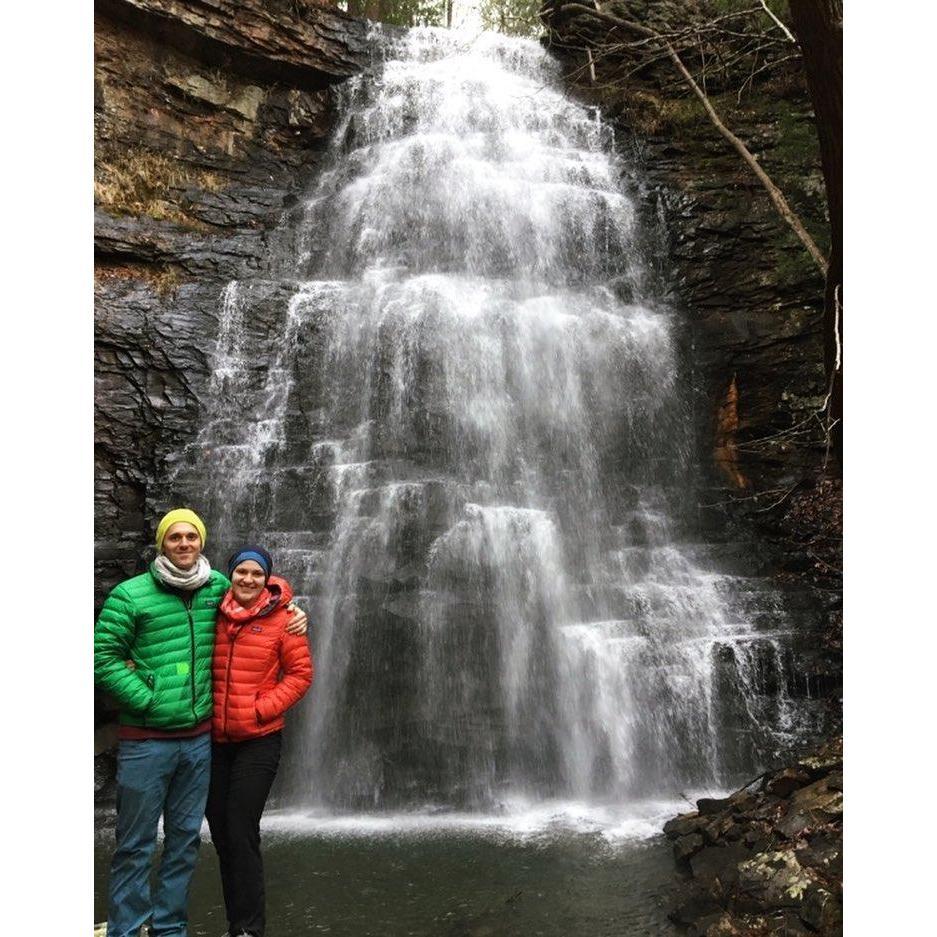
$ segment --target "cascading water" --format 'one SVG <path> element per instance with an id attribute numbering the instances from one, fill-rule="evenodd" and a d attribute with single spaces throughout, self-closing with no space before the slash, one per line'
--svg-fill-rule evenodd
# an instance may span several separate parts
<path id="1" fill-rule="evenodd" d="M 611 133 L 594 113 L 562 95 L 554 63 L 536 43 L 487 35 L 467 38 L 436 30 L 414 30 L 395 40 L 374 33 L 384 59 L 376 74 L 348 83 L 331 161 L 306 203 L 285 222 L 267 279 L 234 282 L 225 292 L 208 419 L 174 483 L 206 508 L 224 543 L 252 534 L 267 542 L 311 614 L 318 679 L 293 721 L 282 803 L 335 810 L 433 805 L 461 809 L 556 799 L 617 803 L 727 783 L 795 728 L 785 685 L 786 650 L 776 598 L 706 564 L 706 549 L 693 542 L 687 412 L 680 402 L 674 316 L 650 296 L 632 202 L 623 190 Z"/>

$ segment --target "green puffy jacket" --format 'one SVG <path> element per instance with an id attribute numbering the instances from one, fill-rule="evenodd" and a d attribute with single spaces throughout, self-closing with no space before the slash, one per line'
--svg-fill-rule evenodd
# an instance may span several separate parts
<path id="1" fill-rule="evenodd" d="M 153 573 L 152 566 L 150 571 L 122 582 L 112 590 L 105 601 L 95 627 L 94 648 L 95 683 L 111 694 L 120 704 L 120 722 L 126 725 L 171 730 L 191 728 L 211 716 L 212 710 L 211 668 L 217 608 L 230 583 L 221 573 L 214 571 L 205 585 L 189 594 L 164 586 Z M 135 662 L 136 669 L 127 668 L 127 660 Z"/>

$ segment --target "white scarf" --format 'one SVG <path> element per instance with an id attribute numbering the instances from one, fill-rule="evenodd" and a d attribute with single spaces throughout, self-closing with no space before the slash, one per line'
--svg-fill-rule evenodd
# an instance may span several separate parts
<path id="1" fill-rule="evenodd" d="M 188 570 L 182 570 L 169 561 L 165 555 L 161 554 L 153 561 L 153 574 L 166 585 L 184 591 L 193 591 L 199 588 L 209 580 L 211 573 L 211 567 L 205 556 L 200 554 L 196 563 Z"/>

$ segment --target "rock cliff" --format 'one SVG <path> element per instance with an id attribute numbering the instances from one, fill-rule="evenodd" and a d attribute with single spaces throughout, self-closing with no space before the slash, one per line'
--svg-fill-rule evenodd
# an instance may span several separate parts
<path id="1" fill-rule="evenodd" d="M 669 60 L 659 60 L 637 69 L 606 49 L 608 28 L 581 12 L 553 22 L 549 41 L 565 63 L 571 88 L 614 123 L 620 146 L 630 149 L 649 228 L 659 217 L 658 240 L 650 246 L 660 261 L 661 289 L 685 320 L 699 460 L 708 481 L 700 509 L 732 537 L 755 542 L 760 569 L 811 607 L 796 654 L 804 692 L 825 701 L 832 729 L 841 720 L 842 610 L 842 483 L 820 414 L 826 391 L 823 361 L 823 278 L 772 206 L 761 184 L 706 118 L 700 103 L 688 96 Z M 685 887 L 672 918 L 692 936 L 842 933 L 842 739 L 834 736 L 824 747 L 765 773 L 757 790 L 746 789 L 723 801 L 699 801 L 699 810 L 666 824 Z M 709 97 L 734 132 L 743 139 L 787 197 L 822 250 L 829 246 L 828 222 L 818 139 L 801 63 L 796 55 L 768 81 L 743 94 L 714 82 Z M 716 15 L 704 0 L 619 0 L 604 9 L 659 30 L 685 23 L 688 16 Z"/>
<path id="2" fill-rule="evenodd" d="M 197 4 L 159 0 L 101 0 L 95 13 L 95 100 L 96 472 L 95 495 L 97 602 L 121 578 L 137 570 L 154 510 L 153 484 L 163 473 L 165 455 L 189 438 L 197 426 L 198 402 L 215 336 L 220 292 L 226 280 L 259 267 L 271 228 L 313 175 L 333 122 L 332 85 L 369 65 L 366 24 L 329 5 L 307 0 L 203 0 Z"/>
<path id="3" fill-rule="evenodd" d="M 370 64 L 365 23 L 312 0 L 240 1 L 102 0 L 96 10 L 95 122 L 96 138 L 96 599 L 138 568 L 160 500 L 167 455 L 189 442 L 196 430 L 225 282 L 263 266 L 272 229 L 317 171 L 334 118 L 333 87 Z M 835 717 L 839 690 L 840 483 L 824 468 L 825 448 L 814 417 L 824 394 L 821 328 L 822 279 L 775 214 L 762 190 L 693 103 L 677 95 L 660 67 L 634 76 L 625 89 L 581 83 L 582 48 L 562 50 L 577 90 L 613 122 L 635 172 L 624 181 L 640 195 L 663 293 L 684 315 L 700 456 L 708 474 L 702 514 L 741 542 L 760 541 L 759 569 L 811 600 L 800 663 L 804 691 L 827 701 Z M 822 243 L 825 229 L 822 178 L 809 101 L 802 78 L 794 69 L 734 105 L 729 93 L 718 101 Z M 655 3 L 643 3 L 638 13 L 653 20 Z"/>
<path id="4" fill-rule="evenodd" d="M 760 572 L 817 601 L 810 648 L 804 647 L 800 668 L 829 702 L 835 721 L 841 684 L 842 485 L 840 471 L 828 449 L 822 411 L 826 389 L 823 350 L 824 279 L 809 255 L 776 211 L 761 183 L 713 126 L 666 56 L 637 63 L 607 45 L 609 27 L 578 11 L 552 18 L 547 42 L 565 65 L 570 91 L 592 105 L 614 126 L 619 146 L 629 155 L 633 173 L 623 181 L 636 192 L 659 277 L 658 291 L 682 314 L 699 462 L 704 471 L 701 514 L 731 538 L 755 541 Z M 747 145 L 785 195 L 822 251 L 829 248 L 829 227 L 819 146 L 811 104 L 799 56 L 793 54 L 769 76 L 741 89 L 710 72 L 709 97 L 726 123 Z M 618 0 L 603 7 L 617 15 L 659 30 L 716 18 L 715 6 L 705 0 Z M 589 53 L 596 78 L 588 72 Z"/>

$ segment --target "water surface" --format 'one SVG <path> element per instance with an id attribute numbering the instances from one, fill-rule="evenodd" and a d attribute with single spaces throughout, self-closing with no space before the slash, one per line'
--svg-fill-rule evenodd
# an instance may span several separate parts
<path id="1" fill-rule="evenodd" d="M 384 829 L 396 824 L 398 832 L 379 832 L 382 822 L 358 818 L 323 822 L 324 832 L 316 836 L 310 824 L 288 833 L 276 816 L 265 822 L 264 847 L 268 897 L 268 937 L 327 934 L 339 937 L 569 937 L 576 935 L 668 935 L 677 933 L 665 918 L 673 871 L 672 851 L 662 837 L 614 840 L 600 833 L 568 829 L 525 833 L 497 827 L 455 828 L 418 817 L 409 825 L 384 820 Z M 192 885 L 190 937 L 219 937 L 226 930 L 216 858 L 210 841 L 204 843 Z M 107 866 L 112 848 L 112 832 L 99 834 L 95 849 L 95 919 L 105 919 Z"/>

